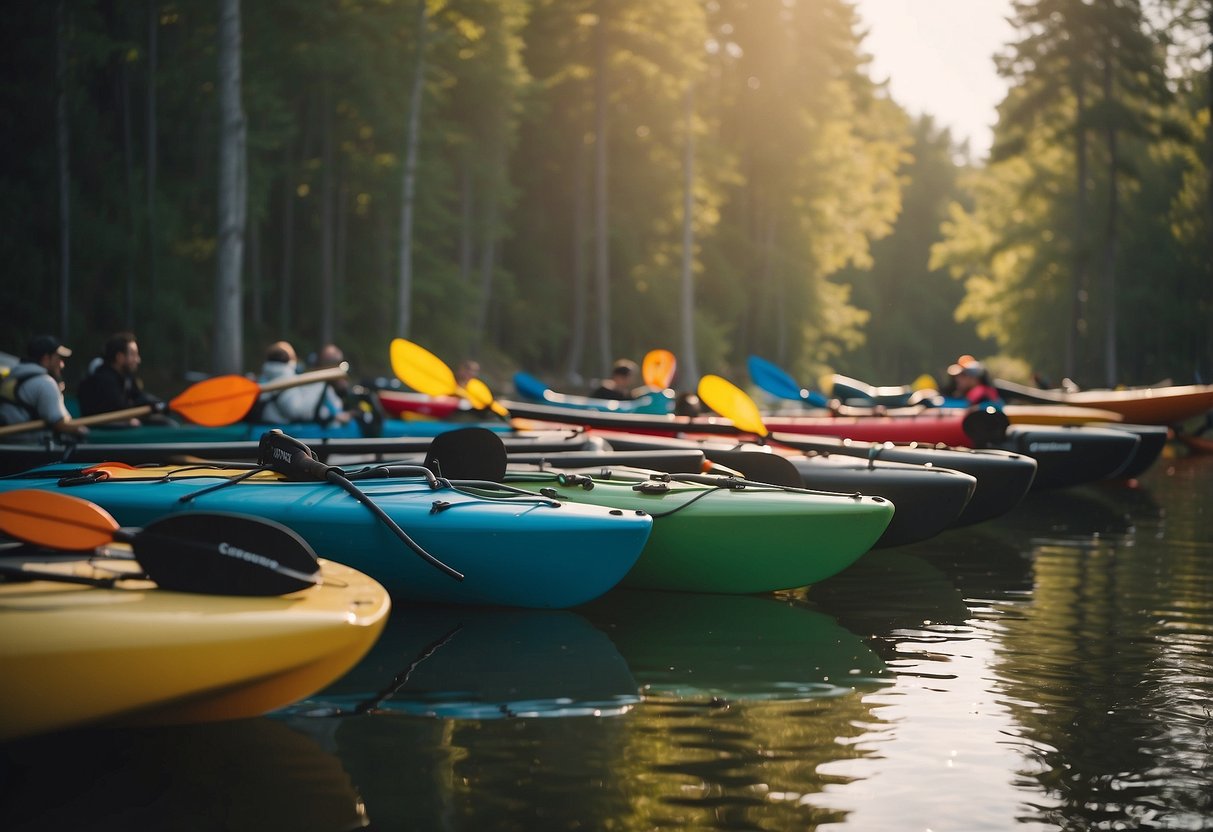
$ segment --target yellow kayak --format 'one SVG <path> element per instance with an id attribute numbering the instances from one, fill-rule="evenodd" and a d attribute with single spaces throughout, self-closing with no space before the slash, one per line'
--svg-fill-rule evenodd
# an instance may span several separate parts
<path id="1" fill-rule="evenodd" d="M 391 603 L 383 586 L 358 571 L 321 559 L 323 584 L 276 597 L 242 597 L 170 592 L 143 580 L 126 580 L 109 589 L 45 580 L 0 582 L 0 666 L 5 683 L 0 686 L 0 740 L 112 720 L 163 723 L 200 722 L 256 716 L 298 701 L 336 680 L 357 663 L 377 639 L 387 619 Z M 139 569 L 133 560 L 72 555 L 47 555 L 24 559 L 28 568 L 84 576 L 106 576 Z"/>

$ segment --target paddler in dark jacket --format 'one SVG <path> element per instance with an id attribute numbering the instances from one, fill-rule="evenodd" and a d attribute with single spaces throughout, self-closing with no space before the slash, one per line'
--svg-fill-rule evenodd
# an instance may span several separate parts
<path id="1" fill-rule="evenodd" d="M 82 415 L 88 415 L 111 412 L 128 408 L 157 404 L 161 400 L 145 392 L 137 374 L 141 363 L 141 356 L 135 335 L 130 332 L 119 332 L 109 337 L 103 347 L 101 358 L 91 372 L 81 383 L 78 390 L 78 400 Z M 129 424 L 136 425 L 140 423 L 138 419 L 131 419 Z"/>

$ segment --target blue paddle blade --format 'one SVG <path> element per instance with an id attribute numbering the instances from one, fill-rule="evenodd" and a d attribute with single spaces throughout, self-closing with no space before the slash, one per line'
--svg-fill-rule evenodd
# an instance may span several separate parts
<path id="1" fill-rule="evenodd" d="M 770 394 L 780 398 L 805 402 L 813 406 L 820 407 L 828 407 L 828 399 L 820 393 L 802 388 L 788 373 L 776 365 L 755 355 L 750 355 L 747 360 L 748 371 L 753 382 L 761 389 Z"/>
<path id="2" fill-rule="evenodd" d="M 523 398 L 541 402 L 545 401 L 545 394 L 549 386 L 541 380 L 524 372 L 520 371 L 515 373 L 513 379 L 516 391 Z"/>

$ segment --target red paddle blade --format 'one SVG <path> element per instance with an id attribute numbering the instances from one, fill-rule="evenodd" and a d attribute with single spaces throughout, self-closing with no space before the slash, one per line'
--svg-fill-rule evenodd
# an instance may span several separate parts
<path id="1" fill-rule="evenodd" d="M 260 387 L 256 382 L 239 375 L 224 375 L 195 383 L 169 402 L 171 409 L 197 424 L 214 427 L 232 424 L 244 417 L 255 403 L 260 392 Z"/>
<path id="2" fill-rule="evenodd" d="M 0 494 L 0 530 L 18 539 L 49 548 L 71 551 L 89 551 L 112 541 L 119 524 L 107 511 L 85 500 L 56 492 L 30 489 L 21 489 Z"/>

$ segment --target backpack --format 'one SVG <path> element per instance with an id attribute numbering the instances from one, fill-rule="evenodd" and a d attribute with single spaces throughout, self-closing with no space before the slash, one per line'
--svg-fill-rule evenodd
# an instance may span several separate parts
<path id="1" fill-rule="evenodd" d="M 39 415 L 32 405 L 26 403 L 19 399 L 18 393 L 23 383 L 28 380 L 41 374 L 39 371 L 19 373 L 13 372 L 13 368 L 0 368 L 0 401 L 16 406 L 27 414 L 30 421 L 39 419 Z"/>

